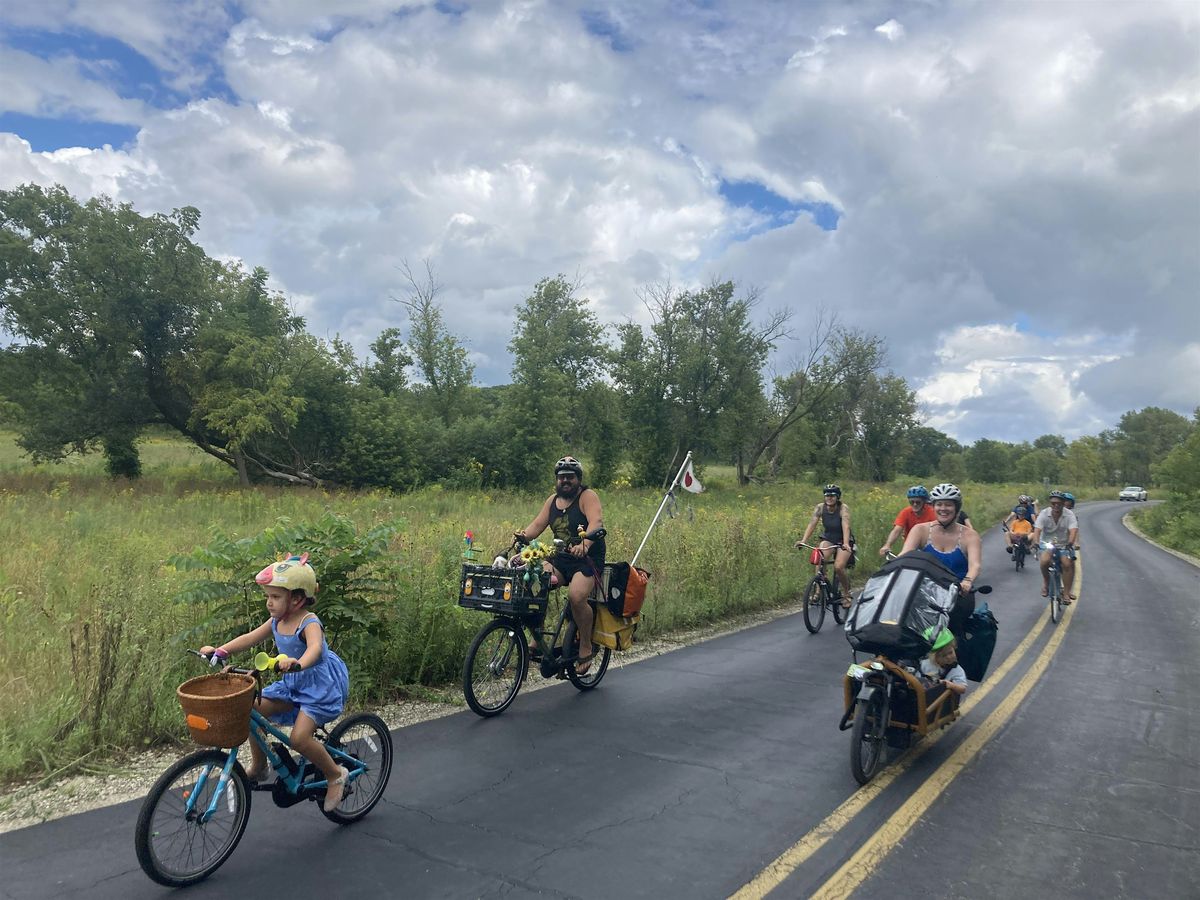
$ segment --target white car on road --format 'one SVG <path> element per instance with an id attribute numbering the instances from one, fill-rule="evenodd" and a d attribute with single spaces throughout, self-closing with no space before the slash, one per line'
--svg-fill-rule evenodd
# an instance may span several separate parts
<path id="1" fill-rule="evenodd" d="M 1139 486 L 1127 486 L 1119 492 L 1119 500 L 1124 501 L 1128 500 L 1136 502 L 1148 500 L 1148 494 L 1146 490 Z"/>

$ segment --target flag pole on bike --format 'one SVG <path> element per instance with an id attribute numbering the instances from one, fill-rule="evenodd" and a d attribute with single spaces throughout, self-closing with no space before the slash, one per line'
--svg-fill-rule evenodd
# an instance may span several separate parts
<path id="1" fill-rule="evenodd" d="M 703 491 L 703 487 L 694 474 L 692 463 L 693 452 L 689 450 L 686 455 L 680 468 L 671 484 L 667 490 L 649 527 L 642 541 L 630 562 L 630 566 L 635 565 L 661 515 L 668 502 L 674 499 L 674 492 L 677 485 L 690 492 L 698 493 Z"/>

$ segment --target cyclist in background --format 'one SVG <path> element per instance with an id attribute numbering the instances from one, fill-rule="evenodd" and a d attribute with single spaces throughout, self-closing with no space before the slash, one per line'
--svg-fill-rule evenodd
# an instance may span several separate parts
<path id="1" fill-rule="evenodd" d="M 1063 492 L 1064 500 L 1064 508 L 1073 512 L 1075 505 L 1075 498 L 1073 494 L 1069 492 Z M 1073 546 L 1076 553 L 1080 550 L 1081 546 L 1077 533 Z M 1078 523 L 1078 516 L 1076 516 L 1077 521 Z"/>
<path id="2" fill-rule="evenodd" d="M 894 526 L 884 543 L 879 549 L 879 554 L 882 558 L 890 551 L 897 537 L 907 537 L 908 533 L 918 524 L 934 521 L 935 517 L 933 510 L 929 503 L 929 492 L 922 484 L 908 488 L 907 496 L 909 505 L 900 511 L 894 522 Z"/>
<path id="3" fill-rule="evenodd" d="M 1033 531 L 1036 517 L 1032 507 L 1019 502 L 1018 506 L 1014 507 L 1001 524 L 1007 529 L 1006 539 L 1007 541 L 1006 552 L 1011 554 L 1015 545 L 1020 542 L 1026 542 Z"/>
<path id="4" fill-rule="evenodd" d="M 1036 519 L 1032 540 L 1035 546 L 1040 546 L 1042 541 L 1053 542 L 1060 551 L 1059 555 L 1065 594 L 1062 601 L 1065 606 L 1075 599 L 1072 592 L 1074 575 L 1074 551 L 1073 546 L 1078 534 L 1078 524 L 1074 513 L 1066 508 L 1063 492 L 1055 490 L 1049 494 L 1048 508 L 1043 509 Z M 1051 554 L 1048 549 L 1040 553 L 1040 566 L 1043 577 L 1042 597 L 1048 596 L 1049 567 L 1051 563 Z"/>
<path id="5" fill-rule="evenodd" d="M 847 569 L 851 562 L 854 540 L 851 528 L 849 507 L 841 500 L 842 490 L 837 484 L 830 484 L 825 487 L 823 503 L 816 506 L 802 538 L 796 545 L 797 549 L 808 541 L 819 521 L 822 528 L 822 538 L 820 546 L 827 562 L 833 559 L 837 581 L 841 588 L 842 606 L 848 608 L 851 604 L 850 584 Z"/>

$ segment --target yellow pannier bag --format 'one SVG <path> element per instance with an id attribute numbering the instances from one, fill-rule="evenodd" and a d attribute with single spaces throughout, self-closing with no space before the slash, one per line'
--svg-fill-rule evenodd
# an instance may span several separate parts
<path id="1" fill-rule="evenodd" d="M 629 650 L 633 642 L 633 636 L 641 614 L 630 617 L 619 617 L 614 615 L 602 604 L 596 604 L 593 627 L 593 639 L 595 643 L 615 651 Z"/>

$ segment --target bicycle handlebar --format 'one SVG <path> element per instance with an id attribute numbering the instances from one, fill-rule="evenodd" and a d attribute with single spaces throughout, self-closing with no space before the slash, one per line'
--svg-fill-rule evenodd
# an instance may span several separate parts
<path id="1" fill-rule="evenodd" d="M 596 540 L 605 536 L 607 532 L 605 527 L 601 526 L 589 532 L 581 532 L 567 542 L 557 538 L 553 540 L 556 546 L 573 546 L 581 543 L 585 540 Z M 523 532 L 514 532 L 513 537 L 513 542 L 510 546 L 510 549 L 526 545 L 532 542 Z"/>
<path id="2" fill-rule="evenodd" d="M 228 653 L 223 654 L 219 649 L 210 656 L 206 656 L 202 653 L 196 650 L 187 647 L 184 652 L 195 656 L 209 663 L 209 665 L 214 667 L 230 657 Z M 257 670 L 231 666 L 227 666 L 225 670 L 237 674 L 257 675 Z"/>
<path id="3" fill-rule="evenodd" d="M 839 549 L 837 550 L 848 549 L 842 544 L 836 544 L 826 548 L 815 546 L 805 543 L 802 541 L 797 541 L 795 546 L 797 550 L 802 547 L 814 550 Z"/>

